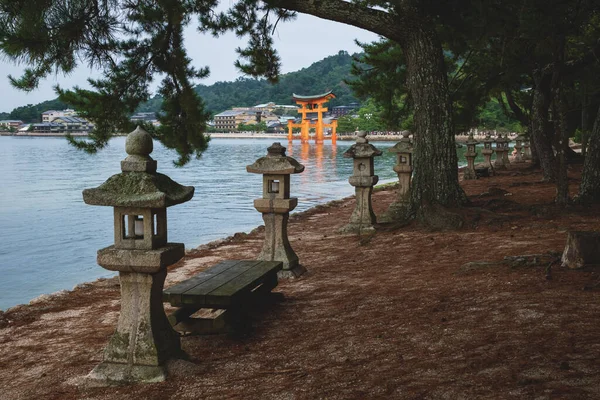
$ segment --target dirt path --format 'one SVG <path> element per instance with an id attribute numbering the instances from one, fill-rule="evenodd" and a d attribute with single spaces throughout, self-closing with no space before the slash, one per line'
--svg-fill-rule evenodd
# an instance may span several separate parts
<path id="1" fill-rule="evenodd" d="M 80 285 L 76 290 L 28 305 L 15 307 L 0 315 L 0 399 L 111 399 L 115 398 L 188 399 L 592 399 L 600 398 L 600 288 L 598 271 L 569 271 L 556 266 L 547 278 L 546 263 L 515 268 L 504 264 L 464 271 L 461 266 L 470 261 L 500 261 L 506 256 L 563 251 L 567 230 L 595 230 L 600 224 L 600 208 L 557 210 L 551 202 L 555 187 L 539 182 L 539 173 L 523 169 L 463 184 L 475 206 L 464 211 L 468 224 L 459 232 L 430 232 L 412 225 L 397 230 L 381 229 L 370 241 L 335 233 L 348 219 L 354 203 L 348 199 L 295 216 L 290 221 L 290 240 L 308 273 L 298 280 L 281 282 L 276 290 L 285 294 L 285 301 L 255 313 L 253 332 L 242 339 L 226 336 L 184 337 L 181 342 L 191 361 L 171 362 L 168 382 L 112 388 L 86 388 L 76 385 L 101 359 L 101 352 L 115 326 L 119 310 L 118 280 L 112 279 Z M 223 259 L 255 257 L 262 243 L 261 229 L 196 251 L 170 271 L 167 286 Z M 374 194 L 376 213 L 382 213 L 393 198 L 393 191 L 382 191 Z M 572 178 L 572 189 L 578 185 L 576 170 Z"/>

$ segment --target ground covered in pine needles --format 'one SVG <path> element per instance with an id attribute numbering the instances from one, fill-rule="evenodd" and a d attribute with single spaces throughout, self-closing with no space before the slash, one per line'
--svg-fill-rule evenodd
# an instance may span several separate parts
<path id="1" fill-rule="evenodd" d="M 567 270 L 554 262 L 564 247 L 568 230 L 596 230 L 600 225 L 600 209 L 575 206 L 563 210 L 553 206 L 554 186 L 540 182 L 540 174 L 524 165 L 491 177 L 462 183 L 473 205 L 461 211 L 466 222 L 460 231 L 434 232 L 412 225 L 394 229 L 382 225 L 374 237 L 341 236 L 337 232 L 348 220 L 355 201 L 350 198 L 291 217 L 289 228 L 291 244 L 309 272 L 297 280 L 281 281 L 276 289 L 285 299 L 255 312 L 252 330 L 244 335 L 184 336 L 181 343 L 190 360 L 170 362 L 167 382 L 106 388 L 90 388 L 79 385 L 82 378 L 102 359 L 102 350 L 114 329 L 119 313 L 119 286 L 117 278 L 80 285 L 74 290 L 0 312 L 0 397 L 7 399 L 111 399 L 115 398 L 180 399 L 600 399 L 600 270 Z M 168 286 L 224 259 L 255 258 L 262 244 L 261 229 L 191 251 L 185 261 L 169 269 Z M 373 200 L 376 213 L 382 213 L 395 196 L 393 190 L 375 192 Z M 571 189 L 576 192 L 579 180 L 578 167 L 571 169 Z"/>

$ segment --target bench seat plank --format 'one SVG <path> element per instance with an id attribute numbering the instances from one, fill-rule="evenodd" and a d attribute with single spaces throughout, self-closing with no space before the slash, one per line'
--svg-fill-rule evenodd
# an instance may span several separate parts
<path id="1" fill-rule="evenodd" d="M 186 280 L 168 288 L 163 291 L 163 302 L 169 302 L 175 306 L 181 305 L 181 295 L 187 291 L 205 282 L 235 266 L 240 260 L 228 260 L 220 263 Z"/>
<path id="2" fill-rule="evenodd" d="M 182 293 L 181 298 L 182 304 L 189 305 L 195 305 L 209 307 L 214 305 L 207 299 L 207 295 L 210 294 L 213 290 L 217 289 L 260 263 L 260 261 L 254 260 L 244 260 L 236 262 L 236 265 L 219 274 L 214 276 L 210 279 Z"/>
<path id="3" fill-rule="evenodd" d="M 220 306 L 224 307 L 233 305 L 242 297 L 248 293 L 262 282 L 272 279 L 281 268 L 281 262 L 264 261 L 243 273 L 206 295 L 205 301 L 216 306 Z"/>

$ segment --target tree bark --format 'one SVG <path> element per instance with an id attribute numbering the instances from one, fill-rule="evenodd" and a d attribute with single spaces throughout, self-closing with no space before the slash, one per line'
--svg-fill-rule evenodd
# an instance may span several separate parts
<path id="1" fill-rule="evenodd" d="M 579 191 L 579 202 L 587 204 L 600 203 L 600 106 L 598 109 L 596 118 L 590 135 L 587 153 L 585 157 L 581 183 Z"/>
<path id="2" fill-rule="evenodd" d="M 462 206 L 466 201 L 466 197 L 458 182 L 457 158 L 452 120 L 451 103 L 449 97 L 447 79 L 441 46 L 434 31 L 426 24 L 420 24 L 412 27 L 403 44 L 407 65 L 408 86 L 414 105 L 414 121 L 416 130 L 414 140 L 414 166 L 413 187 L 411 193 L 411 202 L 413 206 L 419 208 L 424 204 L 436 203 L 448 207 Z"/>
<path id="3" fill-rule="evenodd" d="M 542 75 L 541 73 L 534 76 L 535 84 L 531 114 L 532 140 L 543 174 L 543 180 L 549 182 L 555 182 L 557 176 L 556 165 L 556 161 L 551 141 L 548 137 L 548 112 L 551 100 L 551 75 Z"/>
<path id="4" fill-rule="evenodd" d="M 263 0 L 271 5 L 359 27 L 378 34 L 399 43 L 406 55 L 408 88 L 414 103 L 415 134 L 414 175 L 411 191 L 411 210 L 415 213 L 425 205 L 437 204 L 446 207 L 460 206 L 467 202 L 466 196 L 458 182 L 458 165 L 454 137 L 451 105 L 442 48 L 432 21 L 422 12 L 417 1 L 408 1 L 398 2 L 388 11 L 375 9 L 361 3 L 342 0 L 316 1 L 311 0 Z M 425 207 L 431 210 L 439 210 L 439 207 Z"/>

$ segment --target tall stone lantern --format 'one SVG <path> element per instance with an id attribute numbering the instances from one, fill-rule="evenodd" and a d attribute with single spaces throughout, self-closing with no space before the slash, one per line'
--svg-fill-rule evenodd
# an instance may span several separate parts
<path id="1" fill-rule="evenodd" d="M 531 150 L 530 139 L 527 134 L 523 134 L 523 160 L 526 161 L 531 160 L 532 158 Z"/>
<path id="2" fill-rule="evenodd" d="M 374 175 L 374 156 L 382 156 L 382 152 L 367 142 L 365 131 L 359 131 L 357 134 L 356 144 L 352 145 L 344 154 L 345 157 L 354 159 L 353 168 L 353 174 L 349 179 L 349 183 L 355 187 L 355 191 L 356 203 L 355 208 L 350 218 L 350 223 L 341 229 L 343 233 L 351 233 L 366 234 L 374 232 L 374 225 L 376 222 L 376 217 L 373 211 L 372 206 L 371 198 L 373 187 L 378 181 L 378 176 Z"/>
<path id="3" fill-rule="evenodd" d="M 166 208 L 190 200 L 194 193 L 194 187 L 181 186 L 165 175 L 156 172 L 157 164 L 150 156 L 154 145 L 150 135 L 139 127 L 129 134 L 126 141 L 126 151 L 128 155 L 121 163 L 122 173 L 114 175 L 99 187 L 82 191 L 84 202 L 89 205 L 110 206 L 114 208 L 114 245 L 99 250 L 97 256 L 98 264 L 106 269 L 119 272 L 121 291 L 121 310 L 116 330 L 104 351 L 103 361 L 88 375 L 88 379 L 102 383 L 155 382 L 162 381 L 166 378 L 165 363 L 169 358 L 177 357 L 181 352 L 179 335 L 171 328 L 163 309 L 162 292 L 168 266 L 184 257 L 184 244 L 167 242 L 167 215 Z"/>
<path id="4" fill-rule="evenodd" d="M 508 136 L 508 133 L 506 133 L 504 138 L 503 141 L 503 145 L 504 151 L 502 157 L 503 155 L 503 160 L 505 165 L 508 166 L 510 165 L 509 154 L 510 151 L 509 146 L 510 140 Z"/>
<path id="5" fill-rule="evenodd" d="M 475 168 L 475 159 L 477 155 L 476 146 L 479 142 L 475 140 L 472 133 L 470 133 L 466 142 L 467 148 L 465 155 L 468 164 L 463 173 L 463 179 L 468 180 L 477 179 Z"/>
<path id="6" fill-rule="evenodd" d="M 293 278 L 302 275 L 306 270 L 299 262 L 299 258 L 292 248 L 288 240 L 287 229 L 289 214 L 297 205 L 299 199 L 290 197 L 290 175 L 303 172 L 305 167 L 293 158 L 286 155 L 286 148 L 276 141 L 267 150 L 267 155 L 258 159 L 254 164 L 246 166 L 247 172 L 263 174 L 263 198 L 254 200 L 254 206 L 262 215 L 265 225 L 265 238 L 262 250 L 258 257 L 259 260 L 283 262 L 283 268 L 277 275 L 282 278 Z"/>
<path id="7" fill-rule="evenodd" d="M 491 161 L 491 157 L 494 151 L 492 148 L 492 145 L 494 141 L 491 137 L 489 133 L 488 131 L 483 141 L 484 147 L 482 150 L 482 154 L 484 157 L 484 166 L 488 168 L 490 173 L 488 174 L 493 175 L 494 168 L 493 167 Z"/>
<path id="8" fill-rule="evenodd" d="M 377 218 L 380 223 L 398 221 L 404 219 L 406 210 L 410 202 L 410 188 L 413 169 L 413 145 L 409 137 L 409 132 L 405 131 L 401 140 L 387 151 L 396 154 L 396 163 L 392 169 L 397 173 L 399 181 L 399 185 L 396 199 L 390 205 L 385 213 Z"/>
<path id="9" fill-rule="evenodd" d="M 525 139 L 524 135 L 520 134 L 515 139 L 516 143 L 514 147 L 516 151 L 514 159 L 515 164 L 516 163 L 521 163 L 525 160 L 523 160 L 522 150 L 524 146 L 523 147 L 523 142 Z"/>
<path id="10" fill-rule="evenodd" d="M 501 134 L 498 134 L 495 140 L 495 147 L 494 151 L 496 152 L 496 156 L 494 164 L 494 168 L 497 170 L 503 170 L 507 169 L 504 161 L 504 157 L 503 155 L 505 150 L 504 145 L 504 140 Z"/>

